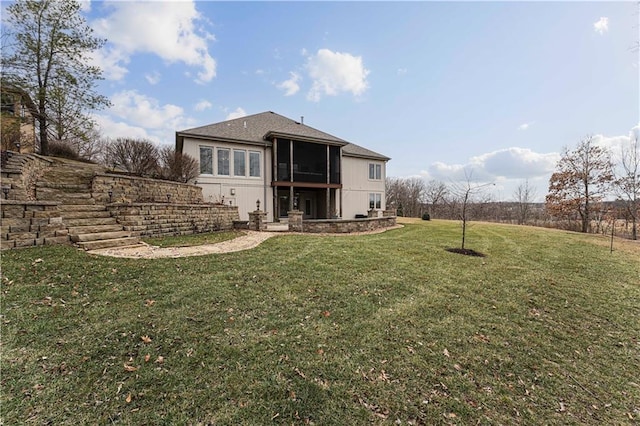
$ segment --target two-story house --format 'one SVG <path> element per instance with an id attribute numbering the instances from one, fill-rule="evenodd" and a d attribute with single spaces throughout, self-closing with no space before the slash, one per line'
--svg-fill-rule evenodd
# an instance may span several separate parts
<path id="1" fill-rule="evenodd" d="M 241 219 L 248 219 L 248 212 L 256 210 L 257 200 L 261 203 L 261 209 L 268 213 L 267 221 L 276 221 L 287 216 L 289 210 L 302 210 L 305 219 L 353 218 L 359 215 L 366 215 L 369 210 L 385 210 L 385 173 L 387 157 L 306 125 L 272 112 L 265 112 L 245 117 L 176 132 L 176 150 L 200 160 L 200 174 L 195 183 L 203 188 L 203 195 L 206 201 L 229 203 L 238 206 Z"/>

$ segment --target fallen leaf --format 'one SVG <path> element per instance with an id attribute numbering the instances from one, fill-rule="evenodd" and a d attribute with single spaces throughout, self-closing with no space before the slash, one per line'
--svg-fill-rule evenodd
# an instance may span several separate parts
<path id="1" fill-rule="evenodd" d="M 324 350 L 322 349 L 318 349 L 317 352 L 317 354 L 321 355 L 324 354 Z"/>
<path id="2" fill-rule="evenodd" d="M 138 368 L 137 367 L 125 364 L 124 363 L 124 367 L 125 371 L 129 372 L 133 372 L 137 371 Z"/>
<path id="3" fill-rule="evenodd" d="M 147 335 L 143 336 L 142 335 L 141 340 L 145 343 L 151 343 L 152 341 L 152 339 Z"/>
<path id="4" fill-rule="evenodd" d="M 162 364 L 164 363 L 164 357 L 162 356 L 158 356 L 156 360 L 155 359 L 155 363 Z"/>
<path id="5" fill-rule="evenodd" d="M 450 357 L 449 351 L 445 348 L 443 352 L 443 353 L 446 357 Z"/>
<path id="6" fill-rule="evenodd" d="M 322 315 L 326 317 L 329 317 L 330 316 L 330 312 L 328 311 L 323 311 Z"/>
<path id="7" fill-rule="evenodd" d="M 455 368 L 458 372 L 459 371 L 463 368 L 458 364 L 454 364 L 454 370 Z"/>
<path id="8" fill-rule="evenodd" d="M 144 358 L 145 362 L 149 362 L 150 358 L 151 358 L 150 354 L 146 354 Z"/>
<path id="9" fill-rule="evenodd" d="M 132 396 L 130 392 L 127 396 L 125 401 L 128 403 L 130 403 L 132 399 Z"/>
<path id="10" fill-rule="evenodd" d="M 155 302 L 155 300 L 147 299 L 145 302 L 145 306 L 148 307 L 152 306 Z"/>

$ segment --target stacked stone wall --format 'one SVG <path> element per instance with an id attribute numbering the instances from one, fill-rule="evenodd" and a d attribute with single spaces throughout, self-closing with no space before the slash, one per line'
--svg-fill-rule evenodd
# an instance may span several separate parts
<path id="1" fill-rule="evenodd" d="M 124 203 L 165 203 L 194 204 L 203 203 L 202 188 L 194 185 L 176 182 L 122 175 L 97 173 L 92 180 L 92 197 L 99 203 L 119 202 Z M 112 196 L 108 196 L 111 190 Z"/>
<path id="2" fill-rule="evenodd" d="M 129 203 L 111 203 L 106 207 L 122 226 L 124 230 L 131 231 L 140 236 L 159 236 L 182 235 L 233 229 L 233 222 L 239 220 L 239 214 L 237 206 L 230 206 L 215 204 L 205 204 Z"/>
<path id="3" fill-rule="evenodd" d="M 62 220 L 58 207 L 58 203 L 52 202 L 42 202 L 11 200 L 2 200 L 0 207 L 2 216 L 0 227 L 0 245 L 2 250 L 21 247 L 38 246 L 56 244 L 70 244 L 68 232 Z"/>
<path id="4" fill-rule="evenodd" d="M 374 218 L 352 219 L 346 220 L 338 219 L 316 220 L 302 220 L 302 232 L 311 233 L 342 233 L 361 232 L 372 231 L 378 229 L 391 227 L 396 225 L 396 216 L 389 216 L 385 217 Z"/>

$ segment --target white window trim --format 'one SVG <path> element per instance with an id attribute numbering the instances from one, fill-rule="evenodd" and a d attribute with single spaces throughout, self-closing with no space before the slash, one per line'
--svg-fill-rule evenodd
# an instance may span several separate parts
<path id="1" fill-rule="evenodd" d="M 231 152 L 232 150 L 231 148 L 221 147 L 216 147 L 215 150 L 215 154 L 216 154 L 214 163 L 216 164 L 215 173 L 216 176 L 229 178 L 233 177 L 232 172 L 232 156 Z M 219 155 L 218 155 L 220 151 L 226 151 L 229 153 L 228 160 L 227 158 L 228 162 L 229 173 L 227 174 L 220 174 L 219 169 Z"/>
<path id="2" fill-rule="evenodd" d="M 262 177 L 262 151 L 248 150 L 248 158 L 249 160 L 247 170 L 247 175 L 249 179 L 261 179 Z M 257 176 L 252 176 L 251 173 L 251 154 L 253 153 L 258 155 L 258 170 L 259 172 Z"/>
<path id="3" fill-rule="evenodd" d="M 238 178 L 239 177 L 244 177 L 246 178 L 248 174 L 247 165 L 247 150 L 245 149 L 233 149 L 233 170 L 231 176 Z M 240 175 L 236 174 L 235 165 L 235 158 L 236 153 L 240 153 L 241 152 L 243 153 L 244 161 L 244 170 L 245 168 L 244 174 Z"/>
<path id="4" fill-rule="evenodd" d="M 211 146 L 207 145 L 199 145 L 198 153 L 199 157 L 200 175 L 205 176 L 214 176 L 215 169 L 214 168 L 215 160 L 214 156 L 215 152 L 215 148 Z M 203 148 L 211 151 L 211 173 L 202 173 L 201 171 L 202 169 L 200 165 L 201 157 L 201 151 Z"/>
<path id="5" fill-rule="evenodd" d="M 382 179 L 383 172 L 382 171 L 382 164 L 378 163 L 368 163 L 367 171 L 368 179 L 368 180 L 373 181 L 381 181 Z M 373 177 L 371 177 L 371 168 L 373 165 Z M 379 171 L 379 177 L 375 177 L 378 175 L 377 171 Z"/>

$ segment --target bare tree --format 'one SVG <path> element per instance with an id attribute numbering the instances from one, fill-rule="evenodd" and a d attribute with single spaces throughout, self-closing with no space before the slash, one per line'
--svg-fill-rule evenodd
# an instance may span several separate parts
<path id="1" fill-rule="evenodd" d="M 626 215 L 630 218 L 632 225 L 631 238 L 637 241 L 637 225 L 640 206 L 640 144 L 637 134 L 632 134 L 630 141 L 628 146 L 623 146 L 621 152 L 621 157 L 620 172 L 615 182 L 615 189 L 617 194 L 623 201 Z"/>
<path id="2" fill-rule="evenodd" d="M 119 167 L 134 175 L 142 176 L 155 177 L 158 172 L 158 149 L 152 142 L 140 139 L 119 138 L 107 145 L 106 165 L 111 166 L 114 168 Z"/>
<path id="3" fill-rule="evenodd" d="M 461 249 L 465 250 L 466 234 L 468 223 L 472 215 L 470 207 L 474 200 L 481 195 L 484 195 L 484 189 L 491 185 L 496 185 L 493 182 L 481 184 L 474 183 L 472 180 L 472 172 L 465 171 L 465 182 L 453 185 L 452 190 L 458 201 L 459 207 L 459 218 L 462 224 L 462 236 Z"/>
<path id="4" fill-rule="evenodd" d="M 446 184 L 440 181 L 434 180 L 430 180 L 426 185 L 424 192 L 424 200 L 428 207 L 429 215 L 434 217 L 436 206 L 445 202 L 447 197 L 449 193 L 449 189 Z"/>
<path id="5" fill-rule="evenodd" d="M 421 214 L 421 210 L 425 189 L 425 185 L 422 179 L 417 177 L 409 178 L 391 178 L 386 178 L 385 185 L 387 202 L 397 208 L 399 215 L 407 217 L 419 217 Z"/>
<path id="6" fill-rule="evenodd" d="M 529 218 L 534 200 L 536 196 L 536 189 L 530 185 L 528 180 L 523 181 L 525 182 L 520 183 L 514 192 L 514 197 L 516 202 L 517 212 L 517 220 L 519 225 L 526 224 Z"/>
<path id="7" fill-rule="evenodd" d="M 571 151 L 565 148 L 557 166 L 557 171 L 552 174 L 549 185 L 549 192 L 546 198 L 546 208 L 552 216 L 571 220 L 575 214 L 580 218 L 581 232 L 588 232 L 593 213 L 599 203 L 607 193 L 614 178 L 612 164 L 609 153 L 605 148 L 595 145 L 592 136 L 588 136 L 580 142 L 575 150 Z"/>
<path id="8" fill-rule="evenodd" d="M 189 155 L 175 151 L 174 147 L 164 146 L 159 150 L 160 172 L 161 177 L 168 180 L 176 181 L 185 183 L 196 178 L 199 174 L 199 164 L 197 160 Z"/>

